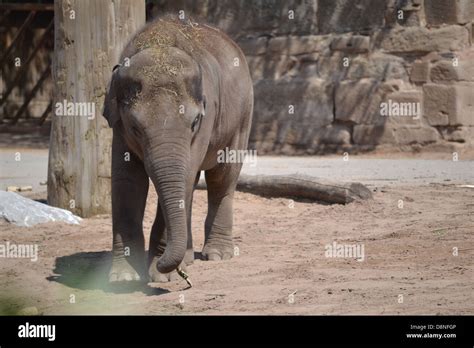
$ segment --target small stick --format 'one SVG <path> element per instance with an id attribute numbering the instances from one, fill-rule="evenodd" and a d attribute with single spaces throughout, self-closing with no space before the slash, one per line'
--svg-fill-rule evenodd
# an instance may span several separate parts
<path id="1" fill-rule="evenodd" d="M 189 279 L 189 275 L 185 272 L 179 267 L 177 269 L 177 273 L 186 281 L 190 288 L 191 287 L 193 286 L 191 280 Z"/>

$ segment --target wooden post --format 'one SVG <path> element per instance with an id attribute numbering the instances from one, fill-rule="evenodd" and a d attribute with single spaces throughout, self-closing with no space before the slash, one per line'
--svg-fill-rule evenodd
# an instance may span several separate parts
<path id="1" fill-rule="evenodd" d="M 102 115 L 103 102 L 108 81 L 111 76 L 113 66 L 118 63 L 119 56 L 123 48 L 132 35 L 145 24 L 145 0 L 55 0 L 54 8 L 55 40 L 53 67 L 54 97 L 48 172 L 48 204 L 67 209 L 83 217 L 111 212 L 111 173 L 111 141 L 112 133 Z M 64 111 L 58 105 L 68 106 Z"/>

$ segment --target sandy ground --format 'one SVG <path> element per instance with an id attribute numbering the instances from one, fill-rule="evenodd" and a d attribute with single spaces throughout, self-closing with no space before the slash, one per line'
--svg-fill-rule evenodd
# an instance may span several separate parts
<path id="1" fill-rule="evenodd" d="M 39 258 L 36 263 L 26 259 L 0 259 L 0 310 L 4 313 L 14 313 L 21 308 L 33 306 L 42 314 L 347 314 L 474 314 L 474 265 L 474 189 L 440 184 L 422 186 L 381 186 L 375 190 L 373 200 L 342 205 L 327 205 L 296 201 L 293 206 L 288 199 L 270 199 L 243 193 L 236 193 L 234 239 L 239 255 L 228 261 L 212 262 L 197 260 L 187 269 L 195 286 L 189 290 L 183 280 L 131 288 L 109 288 L 106 281 L 107 271 L 110 265 L 111 217 L 107 215 L 84 220 L 80 226 L 52 222 L 25 229 L 0 222 L 1 242 L 39 244 Z M 194 198 L 193 223 L 195 252 L 202 249 L 204 217 L 207 209 L 205 191 L 197 191 Z M 352 258 L 329 258 L 325 256 L 325 246 L 334 242 L 341 244 L 357 244 L 364 247 L 364 261 Z M 145 236 L 149 234 L 156 207 L 156 195 L 151 191 L 146 211 Z M 404 202 L 403 209 L 398 206 L 400 198 Z M 44 198 L 44 194 L 36 194 L 36 198 Z M 458 256 L 452 254 L 456 247 Z"/>

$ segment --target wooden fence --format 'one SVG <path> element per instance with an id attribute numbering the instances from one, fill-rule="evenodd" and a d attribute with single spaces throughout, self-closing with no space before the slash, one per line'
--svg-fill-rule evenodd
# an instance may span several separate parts
<path id="1" fill-rule="evenodd" d="M 53 51 L 54 35 L 54 4 L 27 3 L 0 3 L 0 23 L 3 51 L 0 55 L 1 83 L 0 104 L 0 131 L 24 127 L 41 127 L 52 113 L 52 96 L 50 92 L 40 97 L 46 106 L 41 113 L 30 113 L 30 108 L 32 101 L 39 99 L 40 92 L 51 89 L 51 63 Z M 49 84 L 49 88 L 44 87 Z"/>

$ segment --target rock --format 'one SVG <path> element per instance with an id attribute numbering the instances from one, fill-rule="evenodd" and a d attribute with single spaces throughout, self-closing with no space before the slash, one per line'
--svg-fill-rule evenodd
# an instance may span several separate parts
<path id="1" fill-rule="evenodd" d="M 470 45 L 469 40 L 469 34 L 465 27 L 454 25 L 444 27 L 435 29 L 429 29 L 422 27 L 411 27 L 394 29 L 387 33 L 381 33 L 381 41 L 380 46 L 385 52 L 396 53 L 409 53 L 407 52 L 419 53 L 437 51 L 452 51 L 461 50 Z"/>
<path id="2" fill-rule="evenodd" d="M 471 0 L 425 0 L 424 3 L 427 23 L 430 25 L 451 24 L 466 24 L 474 19 L 474 2 Z"/>
<path id="3" fill-rule="evenodd" d="M 429 62 L 425 61 L 415 61 L 412 66 L 411 68 L 410 77 L 410 81 L 411 81 L 415 83 L 425 83 L 428 81 L 429 77 L 430 66 Z"/>
<path id="4" fill-rule="evenodd" d="M 474 84 L 470 83 L 448 85 L 432 84 L 430 83 L 423 86 L 424 96 L 424 115 L 429 124 L 433 126 L 460 125 L 466 125 L 470 126 L 474 125 Z"/>
<path id="5" fill-rule="evenodd" d="M 338 36 L 333 38 L 330 46 L 331 50 L 335 50 L 342 51 L 350 53 L 361 53 L 368 52 L 370 47 L 370 36 L 354 35 L 344 35 Z"/>
<path id="6" fill-rule="evenodd" d="M 386 2 L 377 0 L 354 0 L 350 1 L 342 0 L 319 0 L 318 4 L 317 19 L 320 33 L 340 33 L 354 31 L 363 31 L 382 27 L 384 23 L 384 16 L 386 8 Z"/>
<path id="7" fill-rule="evenodd" d="M 8 192 L 0 191 L 0 217 L 11 223 L 21 226 L 29 227 L 39 223 L 42 223 L 54 221 L 63 221 L 72 224 L 79 224 L 82 219 L 74 215 L 70 211 L 49 206 L 21 196 L 13 192 Z"/>

